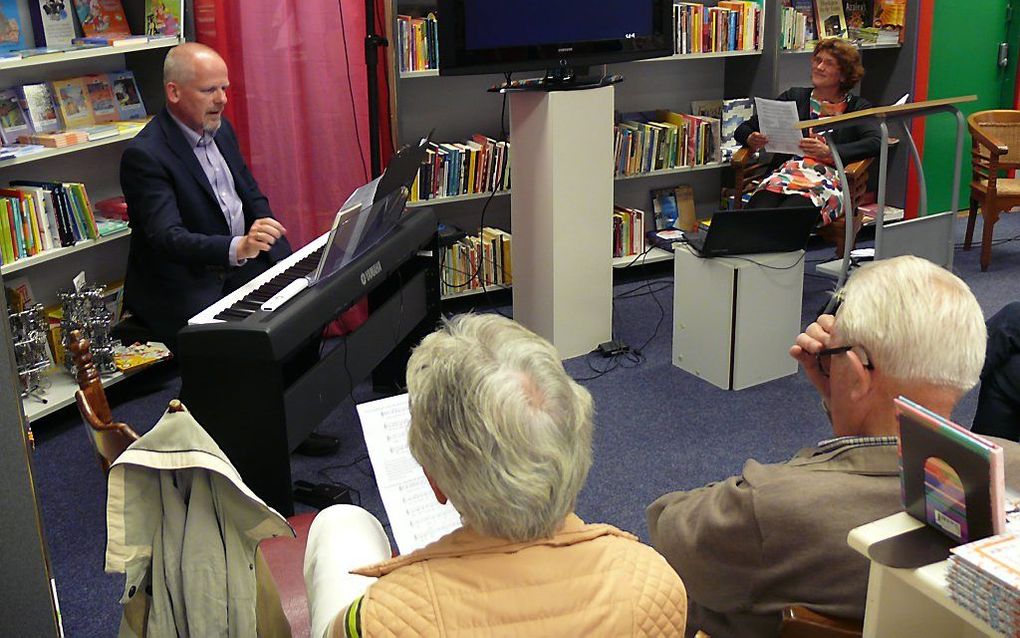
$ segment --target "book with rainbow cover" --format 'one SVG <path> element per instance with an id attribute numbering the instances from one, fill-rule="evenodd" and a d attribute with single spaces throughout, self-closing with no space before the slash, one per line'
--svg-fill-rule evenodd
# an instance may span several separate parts
<path id="1" fill-rule="evenodd" d="M 899 446 L 903 508 L 910 514 L 959 543 L 966 543 L 1005 531 L 1005 497 L 1003 452 L 1000 446 L 903 397 L 895 399 L 900 425 L 900 439 Z"/>

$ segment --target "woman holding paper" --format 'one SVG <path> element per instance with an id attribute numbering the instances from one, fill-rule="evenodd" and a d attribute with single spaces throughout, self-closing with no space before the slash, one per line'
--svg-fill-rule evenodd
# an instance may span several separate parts
<path id="1" fill-rule="evenodd" d="M 462 525 L 424 547 L 390 559 L 387 538 L 376 518 L 361 508 L 339 504 L 322 511 L 311 525 L 304 564 L 313 638 L 380 635 L 683 636 L 686 622 L 686 592 L 680 579 L 663 557 L 632 535 L 608 525 L 584 523 L 573 511 L 592 462 L 593 404 L 591 395 L 565 372 L 556 349 L 544 339 L 506 317 L 487 315 L 458 315 L 421 342 L 406 365 L 410 415 L 407 443 L 439 503 L 454 505 Z M 396 536 L 398 517 L 389 512 Z M 391 469 L 380 463 L 375 476 Z M 416 503 L 417 517 L 429 515 Z"/>
<path id="2" fill-rule="evenodd" d="M 761 208 L 813 205 L 820 209 L 822 225 L 830 223 L 842 211 L 842 190 L 829 146 L 819 133 L 811 133 L 799 142 L 802 158 L 776 154 L 772 162 L 773 172 L 763 180 L 751 197 L 748 207 Z M 870 108 L 871 104 L 863 98 L 849 93 L 864 75 L 859 52 L 852 44 L 840 38 L 827 38 L 818 42 L 811 58 L 812 87 L 794 87 L 780 94 L 776 100 L 796 102 L 800 120 L 817 119 Z M 879 155 L 881 141 L 880 129 L 870 118 L 860 122 L 835 129 L 832 135 L 844 164 Z M 759 131 L 758 118 L 757 114 L 737 128 L 735 135 L 737 141 L 755 151 L 768 147 L 769 139 Z"/>

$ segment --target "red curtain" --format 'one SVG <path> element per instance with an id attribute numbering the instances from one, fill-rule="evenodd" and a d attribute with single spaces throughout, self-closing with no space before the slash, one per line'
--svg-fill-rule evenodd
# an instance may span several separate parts
<path id="1" fill-rule="evenodd" d="M 340 205 L 353 190 L 370 179 L 370 161 L 366 67 L 365 62 L 365 0 L 195 0 L 196 39 L 216 49 L 228 63 L 231 84 L 227 116 L 234 125 L 249 165 L 278 218 L 287 227 L 292 246 L 299 247 L 328 229 Z M 385 55 L 380 54 L 380 135 L 384 166 L 392 148 L 389 124 Z M 383 0 L 375 0 L 377 25 L 384 25 Z"/>

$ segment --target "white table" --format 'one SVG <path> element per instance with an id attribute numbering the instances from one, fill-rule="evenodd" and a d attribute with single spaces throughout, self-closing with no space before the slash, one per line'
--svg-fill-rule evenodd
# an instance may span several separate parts
<path id="1" fill-rule="evenodd" d="M 947 561 L 942 561 L 914 569 L 891 568 L 871 561 L 864 626 L 864 637 L 881 637 L 968 638 L 974 636 L 1000 636 L 992 628 L 973 614 L 950 600 L 946 580 Z M 867 558 L 870 546 L 889 537 L 924 526 L 904 511 L 854 529 L 848 535 L 848 544 Z"/>
<path id="2" fill-rule="evenodd" d="M 674 318 L 672 355 L 674 365 L 721 388 L 737 390 L 796 373 L 798 364 L 787 352 L 800 331 L 804 262 L 804 251 L 709 258 L 696 257 L 687 246 L 679 244 L 675 248 Z"/>

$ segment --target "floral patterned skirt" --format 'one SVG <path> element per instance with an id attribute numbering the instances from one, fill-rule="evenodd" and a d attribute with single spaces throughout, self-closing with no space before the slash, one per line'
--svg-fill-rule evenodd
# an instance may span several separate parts
<path id="1" fill-rule="evenodd" d="M 788 160 L 777 170 L 762 180 L 755 192 L 764 190 L 781 194 L 794 194 L 808 197 L 821 211 L 820 225 L 826 225 L 842 214 L 842 194 L 839 176 L 835 168 L 809 158 Z"/>

